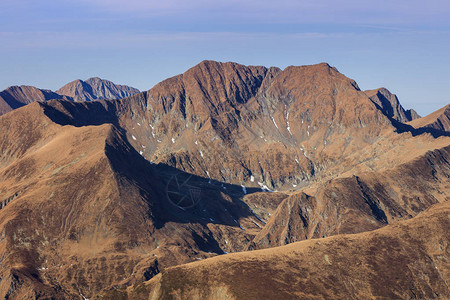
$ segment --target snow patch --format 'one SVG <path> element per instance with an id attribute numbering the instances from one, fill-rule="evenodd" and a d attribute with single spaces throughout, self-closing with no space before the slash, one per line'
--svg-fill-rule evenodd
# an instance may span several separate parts
<path id="1" fill-rule="evenodd" d="M 143 151 L 139 151 L 139 154 L 142 155 L 143 155 Z"/>
<path id="2" fill-rule="evenodd" d="M 133 134 L 132 136 L 132 139 L 135 140 L 136 140 L 136 138 Z"/>
<path id="3" fill-rule="evenodd" d="M 279 129 L 272 115 L 271 118 L 276 128 Z"/>
<path id="4" fill-rule="evenodd" d="M 200 149 L 199 152 L 202 158 L 203 156 L 204 158 L 202 151 Z"/>
<path id="5" fill-rule="evenodd" d="M 154 139 L 155 137 L 155 135 L 153 131 L 154 131 L 154 127 L 150 124 L 149 124 L 152 130 L 152 132 L 151 132 Z"/>
<path id="6" fill-rule="evenodd" d="M 254 182 L 255 179 L 253 175 L 251 175 L 250 180 L 252 182 Z"/>
<path id="7" fill-rule="evenodd" d="M 171 139 L 172 143 L 175 143 L 175 139 L 173 138 Z"/>
<path id="8" fill-rule="evenodd" d="M 195 144 L 196 145 L 198 145 L 198 141 L 196 139 Z"/>
<path id="9" fill-rule="evenodd" d="M 244 194 L 247 194 L 247 191 L 245 186 L 243 185 L 241 185 L 242 189 Z"/>
<path id="10" fill-rule="evenodd" d="M 142 125 L 138 122 L 137 125 L 140 126 Z"/>
<path id="11" fill-rule="evenodd" d="M 292 135 L 292 133 L 290 129 L 289 118 L 289 113 L 287 110 L 286 117 L 287 129 L 290 134 Z"/>
<path id="12" fill-rule="evenodd" d="M 264 183 L 258 182 L 258 183 L 263 191 L 268 191 L 272 192 L 273 191 L 269 189 Z"/>

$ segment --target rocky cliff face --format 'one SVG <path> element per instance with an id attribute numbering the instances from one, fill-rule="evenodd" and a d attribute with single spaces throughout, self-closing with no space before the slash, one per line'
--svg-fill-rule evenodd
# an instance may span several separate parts
<path id="1" fill-rule="evenodd" d="M 182 74 L 163 81 L 150 90 L 124 99 L 77 102 L 58 100 L 34 103 L 0 117 L 0 254 L 2 258 L 0 295 L 19 298 L 30 297 L 72 298 L 101 296 L 107 298 L 127 297 L 127 290 L 148 298 L 149 292 L 142 284 L 157 275 L 170 267 L 209 258 L 227 253 L 278 246 L 307 239 L 337 236 L 338 244 L 330 243 L 327 251 L 337 251 L 346 245 L 347 238 L 339 235 L 372 230 L 414 217 L 433 205 L 448 202 L 450 170 L 449 163 L 450 137 L 416 133 L 410 125 L 402 132 L 354 82 L 326 64 L 280 69 L 205 61 Z M 401 238 L 398 243 L 412 249 L 422 246 Z M 339 259 L 344 264 L 346 257 L 332 257 L 327 253 L 326 265 Z M 162 297 L 174 293 L 161 282 Z M 437 275 L 429 271 L 429 260 L 422 270 L 427 277 Z M 377 270 L 377 265 L 363 270 L 371 274 Z M 302 268 L 303 261 L 296 261 L 295 269 Z M 437 230 L 432 238 L 441 239 Z M 355 248 L 367 241 L 363 239 Z"/>
<path id="2" fill-rule="evenodd" d="M 390 91 L 385 88 L 381 88 L 377 89 L 364 91 L 367 95 L 387 117 L 391 118 L 399 122 L 405 123 L 421 117 L 413 109 L 405 110 L 400 103 L 396 95 L 391 93 Z"/>
<path id="3" fill-rule="evenodd" d="M 69 97 L 63 96 L 53 92 L 49 90 L 44 90 L 31 86 L 11 86 L 5 90 L 0 93 L 0 115 L 1 115 L 35 101 L 44 101 L 52 99 L 70 99 Z"/>
<path id="4" fill-rule="evenodd" d="M 67 84 L 56 91 L 56 93 L 70 97 L 74 99 L 74 101 L 91 101 L 101 99 L 120 99 L 139 93 L 139 90 L 125 85 L 117 85 L 110 81 L 101 79 L 97 77 L 87 79 L 86 81 L 76 80 Z"/>

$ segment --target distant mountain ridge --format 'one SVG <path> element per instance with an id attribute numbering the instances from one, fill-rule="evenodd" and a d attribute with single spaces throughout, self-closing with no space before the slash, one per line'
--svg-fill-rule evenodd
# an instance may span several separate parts
<path id="1" fill-rule="evenodd" d="M 120 99 L 131 96 L 139 92 L 139 89 L 124 85 L 119 85 L 107 80 L 101 79 L 96 76 L 85 81 L 79 80 L 73 81 L 65 85 L 55 92 L 50 90 L 42 89 L 32 86 L 12 86 L 0 92 L 0 115 L 4 114 L 18 108 L 36 101 L 44 101 L 56 99 L 63 99 L 73 101 L 89 101 L 103 99 L 107 100 Z"/>
<path id="2" fill-rule="evenodd" d="M 107 80 L 101 79 L 97 77 L 93 77 L 85 81 L 79 80 L 80 79 L 71 82 L 60 88 L 56 93 L 67 96 L 71 97 L 75 101 L 90 101 L 102 99 L 109 100 L 116 99 L 120 99 L 131 96 L 140 92 L 138 89 L 124 85 L 119 85 Z"/>
<path id="3" fill-rule="evenodd" d="M 54 99 L 63 99 L 70 100 L 70 98 L 65 96 L 60 95 L 49 90 L 39 89 L 35 87 L 31 86 L 12 86 L 0 92 L 0 115 L 1 115 L 35 101 L 44 101 Z"/>

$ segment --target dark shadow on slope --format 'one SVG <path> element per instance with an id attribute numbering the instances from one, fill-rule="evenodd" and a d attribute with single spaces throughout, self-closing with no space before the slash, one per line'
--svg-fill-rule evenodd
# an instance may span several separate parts
<path id="1" fill-rule="evenodd" d="M 75 102 L 63 100 L 51 100 L 40 104 L 44 109 L 44 113 L 54 122 L 60 125 L 70 125 L 78 127 L 93 125 L 101 125 L 107 123 L 113 124 L 118 126 L 118 120 L 116 115 L 117 111 L 117 106 L 115 102 L 117 100 L 103 100 L 87 102 Z"/>
<path id="2" fill-rule="evenodd" d="M 396 128 L 396 132 L 400 133 L 409 132 L 414 136 L 416 136 L 427 133 L 432 135 L 435 139 L 436 138 L 443 136 L 450 136 L 450 132 L 434 129 L 436 128 L 423 127 L 419 128 L 415 128 L 410 125 L 402 123 L 393 119 L 389 119 L 392 123 L 392 125 Z"/>
<path id="3" fill-rule="evenodd" d="M 126 139 L 125 135 L 122 131 L 119 137 L 106 144 L 106 153 L 115 172 L 134 186 L 139 187 L 141 197 L 147 202 L 149 209 L 147 213 L 157 228 L 163 227 L 167 222 L 186 223 L 198 223 L 203 224 L 212 223 L 240 227 L 239 219 L 253 216 L 257 221 L 257 217 L 241 199 L 245 195 L 242 186 L 226 183 L 190 174 L 165 164 L 152 164 L 139 154 Z M 262 192 L 260 188 L 246 188 L 246 193 Z"/>
<path id="4" fill-rule="evenodd" d="M 410 132 L 413 136 L 417 136 L 422 134 L 427 133 L 431 134 L 434 138 L 437 138 L 443 136 L 450 136 L 450 132 L 448 132 L 427 127 L 417 128 L 417 129 L 413 127 L 410 125 L 400 122 L 392 118 L 393 113 L 380 106 L 374 102 L 373 103 L 390 121 L 392 125 L 396 128 L 396 132 L 401 133 Z"/>
<path id="5" fill-rule="evenodd" d="M 99 125 L 107 123 L 115 125 L 119 128 L 119 118 L 124 115 L 128 114 L 133 116 L 135 107 L 139 106 L 144 107 L 147 99 L 147 92 L 143 92 L 123 99 L 115 100 L 100 100 L 81 102 L 75 102 L 67 100 L 51 100 L 44 102 L 40 102 L 45 114 L 54 122 L 60 125 L 70 125 L 78 127 L 84 126 Z"/>

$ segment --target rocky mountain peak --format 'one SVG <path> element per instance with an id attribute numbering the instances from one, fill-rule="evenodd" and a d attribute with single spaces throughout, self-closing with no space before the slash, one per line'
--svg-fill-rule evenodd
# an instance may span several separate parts
<path id="1" fill-rule="evenodd" d="M 80 80 L 76 80 L 69 83 L 57 90 L 56 93 L 67 96 L 72 97 L 76 101 L 91 101 L 101 99 L 120 99 L 139 93 L 139 90 L 125 85 L 117 85 L 110 81 L 102 79 L 98 77 L 94 77 L 84 81 Z"/>
<path id="2" fill-rule="evenodd" d="M 400 103 L 396 95 L 391 93 L 388 89 L 383 87 L 374 90 L 370 90 L 364 91 L 367 95 L 379 108 L 386 116 L 395 120 L 399 122 L 405 123 L 420 117 L 414 110 L 405 110 Z"/>

